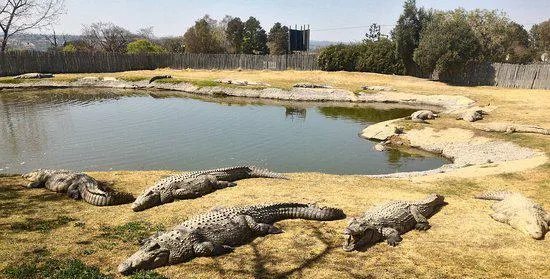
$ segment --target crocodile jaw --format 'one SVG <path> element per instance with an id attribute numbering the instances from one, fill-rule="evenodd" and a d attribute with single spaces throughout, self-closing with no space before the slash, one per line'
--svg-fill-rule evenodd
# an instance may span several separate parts
<path id="1" fill-rule="evenodd" d="M 149 270 L 154 269 L 158 267 L 165 266 L 169 264 L 169 257 L 170 253 L 168 250 L 161 248 L 158 244 L 154 243 L 147 244 L 127 259 L 120 264 L 117 269 L 118 272 L 124 275 L 128 275 L 133 273 L 139 270 Z"/>
<path id="2" fill-rule="evenodd" d="M 160 205 L 161 201 L 159 193 L 147 193 L 149 194 L 139 196 L 132 204 L 132 210 L 136 212 L 138 211 L 142 211 L 155 206 Z"/>

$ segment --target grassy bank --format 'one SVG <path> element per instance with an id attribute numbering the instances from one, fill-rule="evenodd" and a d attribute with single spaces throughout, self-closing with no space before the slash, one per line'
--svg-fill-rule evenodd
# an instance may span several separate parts
<path id="1" fill-rule="evenodd" d="M 188 263 L 157 269 L 158 273 L 169 278 L 273 278 L 277 277 L 310 278 L 550 278 L 549 240 L 536 241 L 506 225 L 493 221 L 489 216 L 491 202 L 473 199 L 472 195 L 491 189 L 503 189 L 520 191 L 550 209 L 550 162 L 535 169 L 476 178 L 449 178 L 429 181 L 387 180 L 348 175 L 344 176 L 313 173 L 290 173 L 290 181 L 255 179 L 240 181 L 237 187 L 221 190 L 200 199 L 176 202 L 138 213 L 131 212 L 129 205 L 102 208 L 71 200 L 64 196 L 43 189 L 27 190 L 23 188 L 25 182 L 17 176 L 0 176 L 0 269 L 13 270 L 32 259 L 42 262 L 53 259 L 64 261 L 79 260 L 95 272 L 115 276 L 116 266 L 138 248 L 137 239 L 163 227 L 168 228 L 180 223 L 191 215 L 208 210 L 215 206 L 285 201 L 312 202 L 342 208 L 350 216 L 360 215 L 367 207 L 389 199 L 416 199 L 430 193 L 444 194 L 449 204 L 429 220 L 433 227 L 427 232 L 412 232 L 405 234 L 401 245 L 392 248 L 383 242 L 363 252 L 346 253 L 341 249 L 342 233 L 348 221 L 322 222 L 295 220 L 278 223 L 285 233 L 257 239 L 249 245 L 238 247 L 234 253 L 214 258 L 199 258 Z M 461 94 L 478 101 L 482 105 L 498 106 L 483 122 L 509 122 L 539 125 L 550 129 L 550 91 L 483 87 L 455 87 L 440 83 L 414 78 L 361 73 L 238 71 L 185 71 L 160 70 L 108 74 L 60 75 L 56 78 L 74 79 L 83 76 L 147 77 L 167 73 L 184 80 L 210 80 L 226 78 L 268 83 L 283 88 L 299 82 L 323 83 L 354 91 L 364 85 L 378 85 L 391 86 L 398 91 L 427 94 Z M 100 180 L 111 182 L 115 188 L 137 195 L 156 181 L 175 172 L 165 171 L 139 172 L 93 172 L 89 174 Z M 550 150 L 550 136 L 523 134 L 496 134 L 475 131 L 480 135 L 502 139 L 541 150 L 548 154 Z M 472 129 L 469 123 L 448 118 L 431 121 L 430 127 L 437 129 L 456 127 Z M 427 124 L 413 124 L 407 129 L 418 129 Z"/>

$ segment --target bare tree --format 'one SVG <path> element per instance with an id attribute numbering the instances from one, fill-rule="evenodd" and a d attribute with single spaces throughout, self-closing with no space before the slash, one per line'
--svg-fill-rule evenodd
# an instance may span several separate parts
<path id="1" fill-rule="evenodd" d="M 44 35 L 45 39 L 50 43 L 50 48 L 49 46 L 48 51 L 59 51 L 66 45 L 67 41 L 67 39 L 65 35 L 61 35 L 61 37 L 58 35 L 53 27 L 51 27 L 51 35 Z"/>
<path id="2" fill-rule="evenodd" d="M 0 47 L 0 52 L 5 52 L 9 38 L 15 34 L 26 31 L 43 27 L 55 22 L 60 14 L 64 13 L 64 0 L 0 0 L 0 29 L 3 35 Z"/>
<path id="3" fill-rule="evenodd" d="M 96 51 L 115 52 L 126 52 L 127 45 L 137 37 L 129 31 L 119 26 L 110 23 L 98 22 L 99 23 L 94 23 L 89 26 L 84 26 L 83 33 L 84 41 L 88 44 L 90 48 Z"/>

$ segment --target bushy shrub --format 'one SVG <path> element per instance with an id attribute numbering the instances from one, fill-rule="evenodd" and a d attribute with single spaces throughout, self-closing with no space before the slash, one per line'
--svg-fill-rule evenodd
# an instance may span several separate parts
<path id="1" fill-rule="evenodd" d="M 422 34 L 419 46 L 414 53 L 414 60 L 420 67 L 424 73 L 434 73 L 435 77 L 441 77 L 450 75 L 454 72 L 460 71 L 467 62 L 478 60 L 481 55 L 481 46 L 472 29 L 464 19 L 441 14 L 429 23 L 426 29 Z"/>
<path id="2" fill-rule="evenodd" d="M 320 51 L 318 62 L 321 69 L 327 71 L 355 71 L 370 72 L 390 74 L 403 74 L 403 65 L 396 57 L 395 48 L 395 44 L 391 41 L 387 39 L 383 39 L 379 41 L 368 41 L 358 44 L 346 45 L 342 44 L 329 46 Z"/>
<path id="3" fill-rule="evenodd" d="M 351 45 L 339 44 L 326 47 L 322 49 L 319 55 L 318 60 L 319 67 L 323 70 L 328 71 L 355 71 L 357 62 L 361 47 L 358 45 Z"/>
<path id="4" fill-rule="evenodd" d="M 127 53 L 133 54 L 142 53 L 163 53 L 167 51 L 162 47 L 158 45 L 153 43 L 146 39 L 141 39 L 136 41 L 132 42 L 127 45 Z"/>
<path id="5" fill-rule="evenodd" d="M 371 42 L 366 42 L 362 48 L 360 55 L 356 64 L 356 70 L 362 72 L 370 72 L 386 74 L 403 74 L 404 68 L 402 61 L 397 58 L 395 43 L 387 39 L 382 39 L 382 40 Z"/>

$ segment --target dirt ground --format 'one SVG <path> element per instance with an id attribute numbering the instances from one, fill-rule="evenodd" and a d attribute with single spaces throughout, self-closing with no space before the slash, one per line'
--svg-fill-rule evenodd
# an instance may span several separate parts
<path id="1" fill-rule="evenodd" d="M 349 217 L 359 215 L 369 206 L 391 199 L 418 199 L 430 193 L 443 194 L 449 204 L 429 220 L 433 227 L 426 232 L 408 232 L 399 246 L 393 248 L 382 242 L 364 251 L 347 253 L 342 250 L 342 232 L 348 221 L 321 222 L 296 220 L 278 222 L 284 233 L 256 239 L 250 244 L 239 247 L 233 253 L 215 258 L 199 258 L 187 263 L 156 269 L 158 273 L 171 278 L 273 278 L 277 277 L 306 278 L 550 278 L 550 240 L 534 240 L 506 225 L 493 221 L 489 216 L 491 202 L 473 199 L 473 195 L 492 189 L 518 190 L 550 210 L 550 163 L 537 168 L 489 176 L 464 178 L 456 177 L 427 180 L 374 179 L 362 176 L 309 173 L 292 173 L 289 180 L 254 179 L 239 181 L 238 186 L 218 191 L 195 200 L 180 201 L 137 213 L 132 212 L 129 205 L 97 207 L 42 189 L 24 190 L 25 182 L 18 176 L 0 176 L 0 269 L 45 257 L 62 259 L 75 258 L 99 267 L 104 273 L 115 274 L 117 265 L 138 249 L 137 237 L 151 232 L 158 226 L 169 228 L 197 213 L 206 211 L 215 206 L 287 201 L 313 203 L 342 208 Z M 480 87 L 457 87 L 416 78 L 360 73 L 237 71 L 188 71 L 158 70 L 107 74 L 103 76 L 150 76 L 166 72 L 177 77 L 200 79 L 233 78 L 269 83 L 275 86 L 286 87 L 299 82 L 324 83 L 354 91 L 364 85 L 386 85 L 404 92 L 428 94 L 462 94 L 484 105 L 499 106 L 483 122 L 509 122 L 538 125 L 550 129 L 550 91 Z M 112 183 L 114 188 L 137 195 L 156 181 L 175 172 L 171 171 L 93 172 L 89 174 L 98 179 Z M 528 134 L 497 134 L 475 131 L 480 135 L 502 139 L 550 153 L 550 136 Z M 443 118 L 430 124 L 433 128 L 456 127 L 471 129 L 470 124 Z M 143 226 L 128 226 L 137 222 Z M 75 75 L 61 75 L 66 79 Z"/>

